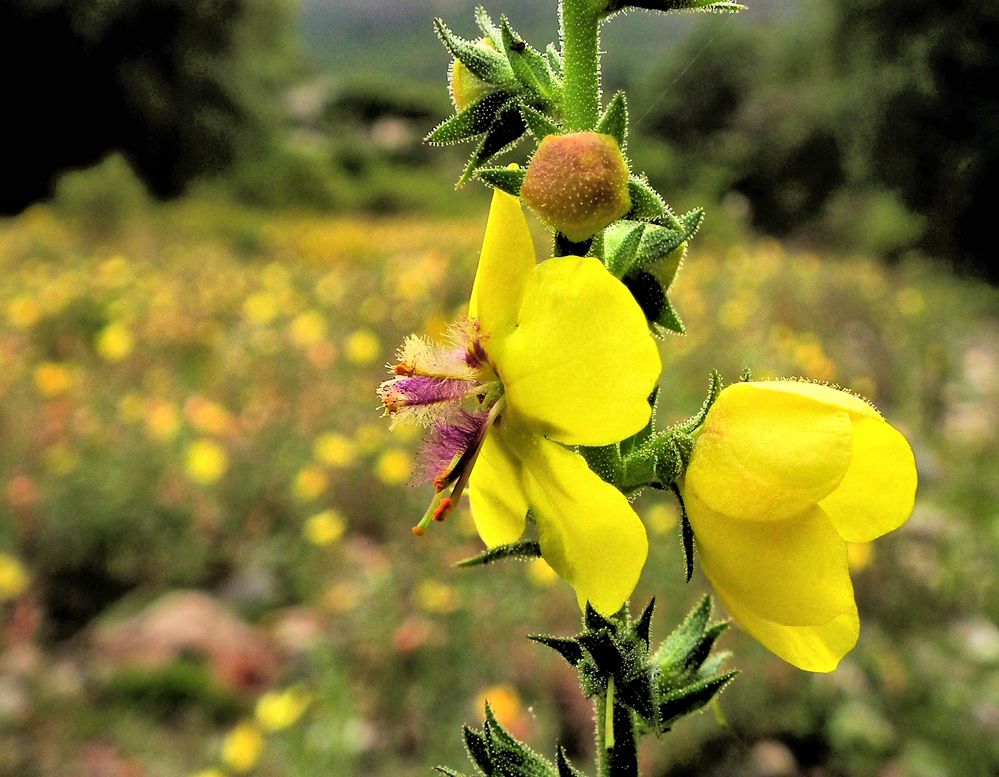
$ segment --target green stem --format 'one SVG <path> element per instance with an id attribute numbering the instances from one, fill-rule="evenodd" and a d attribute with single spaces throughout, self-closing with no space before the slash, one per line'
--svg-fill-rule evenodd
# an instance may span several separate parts
<path id="1" fill-rule="evenodd" d="M 562 0 L 560 4 L 560 20 L 562 51 L 564 59 L 564 91 L 563 116 L 567 129 L 571 132 L 591 130 L 596 126 L 599 116 L 600 76 L 599 43 L 600 12 L 606 4 L 598 0 Z"/>
<path id="2" fill-rule="evenodd" d="M 596 745 L 597 777 L 638 777 L 637 745 L 632 714 L 628 708 L 620 704 L 615 704 L 614 680 L 613 675 L 609 678 L 607 693 L 596 698 Z"/>

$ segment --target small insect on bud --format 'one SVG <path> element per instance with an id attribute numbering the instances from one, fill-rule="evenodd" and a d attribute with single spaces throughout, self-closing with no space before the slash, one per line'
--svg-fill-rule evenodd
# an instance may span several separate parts
<path id="1" fill-rule="evenodd" d="M 631 206 L 628 190 L 628 169 L 619 146 L 613 136 L 591 132 L 579 132 L 565 135 L 549 135 L 542 140 L 528 167 L 521 191 L 521 199 L 549 226 L 561 232 L 571 241 L 580 243 L 628 212 Z"/>
<path id="2" fill-rule="evenodd" d="M 449 75 L 450 93 L 455 109 L 460 112 L 484 95 L 492 91 L 494 87 L 474 74 L 459 60 L 453 59 Z M 476 41 L 476 45 L 484 49 L 495 50 L 493 43 L 487 37 Z"/>

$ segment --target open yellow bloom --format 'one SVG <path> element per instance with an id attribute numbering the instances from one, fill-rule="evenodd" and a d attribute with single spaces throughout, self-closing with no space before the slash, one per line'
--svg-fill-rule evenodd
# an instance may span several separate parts
<path id="1" fill-rule="evenodd" d="M 711 408 L 695 445 L 681 490 L 704 572 L 733 617 L 766 647 L 791 664 L 810 671 L 831 672 L 859 638 L 859 622 L 848 565 L 847 543 L 866 543 L 901 526 L 913 511 L 917 477 L 913 454 L 905 438 L 870 405 L 852 394 L 823 385 L 797 381 L 739 383 L 725 388 Z"/>
<path id="2" fill-rule="evenodd" d="M 437 347 L 411 336 L 400 351 L 393 378 L 378 388 L 387 412 L 396 421 L 410 420 L 430 428 L 423 457 L 425 479 L 434 481 L 438 494 L 417 530 L 420 534 L 432 518 L 443 519 L 468 484 L 473 518 L 480 537 L 490 547 L 516 541 L 524 533 L 528 508 L 537 521 L 542 554 L 555 571 L 575 587 L 579 599 L 608 614 L 616 611 L 633 591 L 647 554 L 646 530 L 623 494 L 591 471 L 580 454 L 565 446 L 610 444 L 638 432 L 650 419 L 647 398 L 660 374 L 660 358 L 641 310 L 628 291 L 596 258 L 571 257 L 552 258 L 537 265 L 527 224 L 517 199 L 498 191 L 493 200 L 466 321 L 455 326 L 450 347 Z"/>

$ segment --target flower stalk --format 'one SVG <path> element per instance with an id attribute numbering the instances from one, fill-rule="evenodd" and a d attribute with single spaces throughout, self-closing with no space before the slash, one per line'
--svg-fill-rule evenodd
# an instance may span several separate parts
<path id="1" fill-rule="evenodd" d="M 596 0 L 563 0 L 560 4 L 560 32 L 564 62 L 563 118 L 568 132 L 589 130 L 595 128 L 599 115 L 600 87 L 601 79 L 599 53 L 600 2 Z"/>

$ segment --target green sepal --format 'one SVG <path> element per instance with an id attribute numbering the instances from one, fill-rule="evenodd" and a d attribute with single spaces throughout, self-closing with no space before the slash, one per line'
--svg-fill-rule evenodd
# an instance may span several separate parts
<path id="1" fill-rule="evenodd" d="M 528 129 L 537 141 L 539 142 L 549 135 L 556 135 L 564 133 L 563 127 L 545 114 L 535 109 L 528 105 L 524 104 L 520 106 L 521 115 Z"/>
<path id="2" fill-rule="evenodd" d="M 503 43 L 501 31 L 494 23 L 484 7 L 480 5 L 475 8 L 474 14 L 477 25 L 485 37 L 489 38 L 498 51 L 503 49 Z"/>
<path id="3" fill-rule="evenodd" d="M 511 28 L 507 19 L 504 15 L 501 20 L 503 48 L 514 76 L 528 92 L 545 101 L 554 100 L 556 93 L 556 83 L 555 78 L 544 57 Z"/>
<path id="4" fill-rule="evenodd" d="M 435 771 L 448 777 L 467 777 L 469 776 L 459 772 L 448 767 L 442 766 L 434 767 Z"/>
<path id="5" fill-rule="evenodd" d="M 471 156 L 462 175 L 457 184 L 458 189 L 467 182 L 475 171 L 493 157 L 510 148 L 521 138 L 525 131 L 526 127 L 518 109 L 514 107 L 508 107 L 497 115 L 494 121 Z"/>
<path id="6" fill-rule="evenodd" d="M 538 542 L 529 540 L 496 546 L 476 556 L 458 562 L 457 566 L 464 568 L 490 564 L 500 560 L 510 559 L 525 560 L 541 557 L 541 548 Z"/>
<path id="7" fill-rule="evenodd" d="M 599 120 L 595 129 L 595 132 L 613 136 L 624 153 L 627 143 L 628 113 L 626 97 L 624 91 L 619 91 L 614 94 Z"/>
<path id="8" fill-rule="evenodd" d="M 678 425 L 677 428 L 688 433 L 692 433 L 703 424 L 709 411 L 720 394 L 723 388 L 723 381 L 720 373 L 715 369 L 709 375 L 709 381 L 707 395 L 701 407 L 695 415 Z"/>
<path id="9" fill-rule="evenodd" d="M 557 78 L 562 79 L 564 75 L 564 63 L 562 55 L 553 43 L 549 43 L 546 47 L 544 55 L 547 62 L 553 73 Z"/>
<path id="10" fill-rule="evenodd" d="M 462 729 L 465 746 L 469 758 L 477 768 L 487 775 L 493 774 L 493 763 L 487 738 L 485 732 L 465 725 Z"/>
<path id="11" fill-rule="evenodd" d="M 683 323 L 668 297 L 662 282 L 652 273 L 645 270 L 637 270 L 625 276 L 622 280 L 640 306 L 654 332 L 660 336 L 667 330 L 682 335 L 685 331 Z"/>
<path id="12" fill-rule="evenodd" d="M 584 624 L 587 629 L 592 630 L 596 630 L 605 629 L 610 631 L 614 631 L 616 627 L 615 623 L 601 614 L 587 601 L 584 610 Z"/>
<path id="13" fill-rule="evenodd" d="M 562 232 L 556 232 L 553 243 L 553 256 L 557 257 L 564 256 L 588 256 L 593 241 L 592 237 L 580 242 L 576 242 L 569 240 Z"/>
<path id="14" fill-rule="evenodd" d="M 485 82 L 494 85 L 503 85 L 513 80 L 514 74 L 510 63 L 501 52 L 489 49 L 454 34 L 441 19 L 434 19 L 435 29 L 439 37 L 452 56 L 463 64 L 473 74 Z"/>
<path id="15" fill-rule="evenodd" d="M 440 123 L 425 138 L 425 142 L 435 145 L 447 145 L 471 139 L 489 131 L 495 120 L 496 116 L 513 97 L 509 92 L 499 91 L 484 95 L 463 110 Z"/>
<path id="16" fill-rule="evenodd" d="M 531 634 L 528 638 L 554 650 L 566 660 L 571 666 L 575 667 L 582 661 L 584 656 L 582 648 L 575 639 L 557 637 L 550 635 Z"/>
<path id="17" fill-rule="evenodd" d="M 678 486 L 674 483 L 670 486 L 677 499 L 680 509 L 681 518 L 680 522 L 681 542 L 684 555 L 685 577 L 685 582 L 689 583 L 692 579 L 694 563 L 694 536 L 692 527 L 689 520 L 683 498 Z"/>
<path id="18" fill-rule="evenodd" d="M 695 649 L 706 629 L 712 608 L 712 602 L 710 596 L 705 594 L 683 620 L 668 636 L 660 645 L 653 659 L 660 667 L 660 671 L 668 675 L 675 668 L 683 665 L 689 652 Z"/>
<path id="19" fill-rule="evenodd" d="M 580 447 L 579 451 L 587 462 L 588 467 L 606 482 L 616 486 L 621 482 L 621 467 L 622 461 L 618 442 L 609 445 L 596 447 Z"/>
<path id="20" fill-rule="evenodd" d="M 558 777 L 587 777 L 584 773 L 578 770 L 572 765 L 567 756 L 563 747 L 560 744 L 557 751 L 556 765 L 558 770 Z"/>
<path id="21" fill-rule="evenodd" d="M 527 745 L 516 738 L 500 724 L 488 702 L 486 706 L 486 719 L 484 727 L 490 753 L 496 774 L 505 777 L 558 777 L 554 765 Z"/>
<path id="22" fill-rule="evenodd" d="M 666 205 L 662 198 L 642 176 L 630 175 L 628 183 L 628 190 L 632 205 L 631 210 L 625 215 L 626 219 L 641 221 L 655 221 L 668 211 Z"/>
<path id="23" fill-rule="evenodd" d="M 652 226 L 640 221 L 626 220 L 622 219 L 608 226 L 603 233 L 603 258 L 608 269 L 615 277 L 623 278 L 635 263 L 635 257 L 639 249 L 646 226 Z"/>
<path id="24" fill-rule="evenodd" d="M 694 683 L 690 685 L 667 694 L 660 703 L 658 708 L 659 726 L 661 731 L 666 731 L 679 719 L 699 710 L 712 701 L 739 672 L 731 671 L 724 674 Z"/>
<path id="25" fill-rule="evenodd" d="M 653 618 L 655 606 L 655 598 L 653 597 L 646 606 L 634 627 L 635 634 L 644 642 L 647 648 L 650 648 L 652 618 Z"/>
<path id="26" fill-rule="evenodd" d="M 522 184 L 526 175 L 526 170 L 522 168 L 496 167 L 480 168 L 474 173 L 474 177 L 493 188 L 499 189 L 511 195 L 519 197 Z"/>
<path id="27" fill-rule="evenodd" d="M 727 0 L 608 0 L 603 14 L 607 15 L 630 8 L 637 8 L 665 13 L 735 13 L 749 9 L 745 5 Z"/>
<path id="28" fill-rule="evenodd" d="M 647 268 L 663 260 L 668 260 L 668 266 L 656 266 L 656 274 L 668 290 L 679 268 L 682 255 L 675 252 L 696 235 L 704 220 L 704 210 L 697 208 L 676 219 L 676 226 L 662 226 L 654 224 L 647 225 L 631 263 L 621 275 L 628 274 L 632 269 Z"/>

